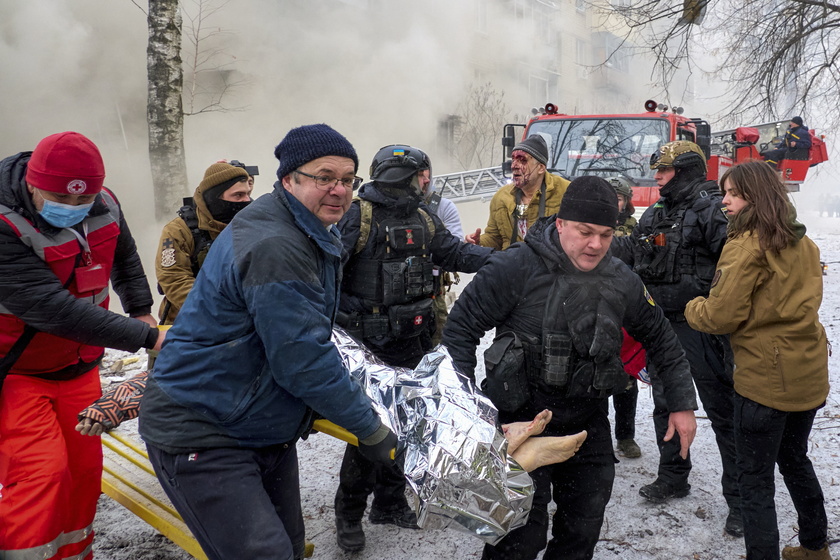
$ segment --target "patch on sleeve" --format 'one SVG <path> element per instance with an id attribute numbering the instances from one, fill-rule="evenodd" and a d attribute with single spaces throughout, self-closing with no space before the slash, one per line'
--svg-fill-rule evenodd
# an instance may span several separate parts
<path id="1" fill-rule="evenodd" d="M 646 300 L 650 305 L 655 307 L 656 305 L 652 297 L 649 293 L 646 287 L 643 287 L 644 291 L 644 295 Z"/>
<path id="2" fill-rule="evenodd" d="M 175 257 L 175 250 L 173 241 L 169 238 L 167 238 L 162 242 L 161 261 L 161 267 L 166 268 L 173 266 L 176 262 Z"/>
<path id="3" fill-rule="evenodd" d="M 718 283 L 722 276 L 722 271 L 721 269 L 717 269 L 711 283 L 711 288 L 714 288 Z"/>

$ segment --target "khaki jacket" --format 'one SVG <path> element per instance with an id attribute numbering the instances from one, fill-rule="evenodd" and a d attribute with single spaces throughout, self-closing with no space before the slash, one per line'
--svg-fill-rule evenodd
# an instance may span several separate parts
<path id="1" fill-rule="evenodd" d="M 155 262 L 155 269 L 158 285 L 164 296 L 159 311 L 160 324 L 172 324 L 195 282 L 195 275 L 192 269 L 191 257 L 195 248 L 195 241 L 192 233 L 184 220 L 178 216 L 163 227 Z M 195 203 L 199 229 L 206 231 L 213 241 L 227 224 L 212 219 L 203 198 L 203 190 L 200 185 L 195 191 L 193 198 Z M 164 321 L 163 313 L 169 303 L 169 308 Z"/>
<path id="2" fill-rule="evenodd" d="M 819 250 L 807 235 L 778 254 L 760 251 L 758 238 L 749 233 L 728 241 L 724 246 L 708 298 L 698 297 L 689 302 L 685 310 L 685 317 L 692 328 L 705 332 L 720 334 L 730 333 L 735 362 L 734 381 L 736 393 L 771 408 L 783 411 L 804 411 L 813 409 L 825 402 L 828 393 L 827 338 L 818 316 L 823 289 Z"/>
<path id="3" fill-rule="evenodd" d="M 512 215 L 515 209 L 515 186 L 511 183 L 500 188 L 493 197 L 490 204 L 490 213 L 487 226 L 484 233 L 480 237 L 479 245 L 500 250 L 506 249 L 510 246 L 513 229 Z M 569 184 L 568 180 L 556 175 L 546 173 L 544 179 L 546 186 L 545 216 L 551 216 L 559 210 L 562 198 Z M 539 217 L 540 195 L 540 190 L 538 189 L 528 206 L 526 213 L 527 224 L 529 229 Z M 517 234 L 516 241 L 522 241 L 521 237 Z"/>

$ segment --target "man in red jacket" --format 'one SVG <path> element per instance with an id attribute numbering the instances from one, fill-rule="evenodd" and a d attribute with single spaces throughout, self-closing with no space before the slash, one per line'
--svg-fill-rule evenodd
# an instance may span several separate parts
<path id="1" fill-rule="evenodd" d="M 163 339 L 151 314 L 152 297 L 136 248 L 115 196 L 103 186 L 105 171 L 99 149 L 87 138 L 71 131 L 45 137 L 32 152 L 23 152 L 0 161 L 0 557 L 27 559 L 92 558 L 92 524 L 101 487 L 102 455 L 100 439 L 75 432 L 78 412 L 101 395 L 99 365 L 106 346 L 132 352 L 144 347 L 159 349 Z M 110 281 L 129 317 L 108 311 Z"/>

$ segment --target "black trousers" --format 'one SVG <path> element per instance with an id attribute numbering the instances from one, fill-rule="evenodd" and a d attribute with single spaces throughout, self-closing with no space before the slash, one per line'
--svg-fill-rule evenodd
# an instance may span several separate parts
<path id="1" fill-rule="evenodd" d="M 347 445 L 340 470 L 339 485 L 335 498 L 335 511 L 338 518 L 349 520 L 361 520 L 366 508 L 368 495 L 374 493 L 373 506 L 380 510 L 391 511 L 407 507 L 405 492 L 407 483 L 403 473 L 396 467 L 390 468 L 375 464 L 364 458 L 355 446 Z M 378 343 L 374 340 L 365 339 L 363 343 L 373 352 L 376 357 L 390 366 L 412 368 L 416 367 L 424 355 L 431 347 L 430 337 L 426 334 L 403 340 L 395 340 L 389 337 Z"/>
<path id="2" fill-rule="evenodd" d="M 297 560 L 303 558 L 305 542 L 304 525 L 301 510 L 297 454 L 295 445 L 282 444 L 259 449 L 221 448 L 191 453 L 171 454 L 147 444 L 149 457 L 162 487 L 210 560 L 228 560 L 232 558 L 245 558 L 259 560 Z"/>
<path id="3" fill-rule="evenodd" d="M 616 440 L 631 439 L 635 438 L 635 431 L 636 411 L 639 391 L 638 387 L 638 383 L 635 377 L 628 376 L 628 385 L 623 392 L 614 394 L 612 398 L 615 412 L 614 419 L 614 430 Z"/>
<path id="4" fill-rule="evenodd" d="M 534 482 L 535 488 L 533 505 L 526 525 L 512 531 L 494 546 L 485 545 L 481 560 L 534 560 L 544 547 L 543 560 L 590 560 L 593 556 L 603 523 L 605 509 L 610 499 L 615 475 L 615 464 L 605 401 L 603 415 L 599 415 L 588 429 L 590 435 L 576 455 L 565 462 L 544 466 L 529 473 Z M 551 523 L 551 539 L 548 541 L 548 505 L 552 498 L 557 508 Z M 544 435 L 562 435 L 551 431 L 550 424 Z"/>
<path id="5" fill-rule="evenodd" d="M 740 507 L 740 495 L 737 482 L 737 470 L 733 423 L 734 407 L 733 370 L 731 349 L 727 337 L 699 332 L 691 329 L 685 321 L 672 321 L 671 324 L 686 354 L 698 395 L 714 431 L 722 463 L 722 475 L 721 479 L 723 495 L 729 507 L 736 510 Z M 679 455 L 680 439 L 676 433 L 669 442 L 662 441 L 667 431 L 669 413 L 662 386 L 655 383 L 652 390 L 654 401 L 654 423 L 660 455 L 658 478 L 675 486 L 686 485 L 692 467 L 690 454 L 684 461 Z M 659 376 L 652 364 L 647 364 L 652 376 Z"/>
<path id="6" fill-rule="evenodd" d="M 768 163 L 778 164 L 782 159 L 797 160 L 809 160 L 809 149 L 805 148 L 777 148 L 760 153 L 761 155 Z"/>
<path id="7" fill-rule="evenodd" d="M 338 518 L 349 520 L 361 520 L 366 509 L 368 496 L 373 493 L 373 507 L 380 510 L 391 511 L 404 508 L 408 505 L 405 496 L 406 480 L 399 468 L 376 465 L 361 455 L 357 447 L 347 444 L 339 475 L 339 485 L 335 498 L 335 511 Z"/>
<path id="8" fill-rule="evenodd" d="M 825 546 L 827 541 L 827 520 L 822 489 L 807 454 L 809 437 L 817 409 L 800 412 L 784 412 L 767 407 L 737 394 L 735 400 L 735 436 L 741 493 L 742 515 L 744 522 L 747 560 L 779 560 L 779 535 L 775 505 L 775 464 L 779 464 L 779 469 L 797 512 L 800 544 L 808 549 L 817 550 Z"/>

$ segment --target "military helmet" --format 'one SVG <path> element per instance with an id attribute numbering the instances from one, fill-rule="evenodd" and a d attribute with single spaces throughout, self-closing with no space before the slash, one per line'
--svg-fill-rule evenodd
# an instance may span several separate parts
<path id="1" fill-rule="evenodd" d="M 700 147 L 696 144 L 692 142 L 684 140 L 680 140 L 667 143 L 663 145 L 651 155 L 650 164 L 650 169 L 658 169 L 666 167 L 684 168 L 701 164 L 705 170 L 706 164 L 706 159 Z"/>
<path id="2" fill-rule="evenodd" d="M 384 183 L 402 183 L 413 177 L 417 172 L 431 168 L 430 160 L 424 152 L 411 146 L 395 144 L 383 147 L 374 156 L 370 169 L 370 178 L 374 181 Z"/>
<path id="3" fill-rule="evenodd" d="M 631 200 L 633 195 L 631 186 L 628 180 L 623 177 L 617 176 L 612 176 L 605 179 L 611 184 L 618 194 L 625 196 L 629 200 Z"/>

